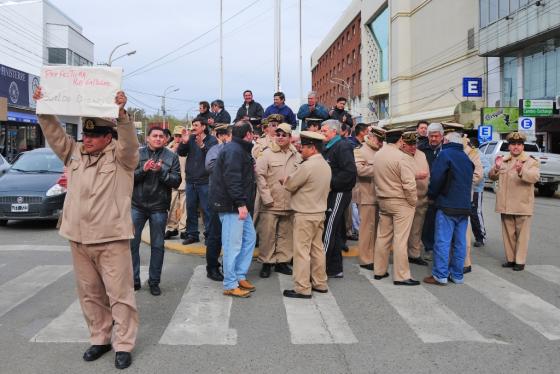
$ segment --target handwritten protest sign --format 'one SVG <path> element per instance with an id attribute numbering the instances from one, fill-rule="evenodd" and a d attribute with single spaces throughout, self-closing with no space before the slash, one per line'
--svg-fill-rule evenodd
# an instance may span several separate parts
<path id="1" fill-rule="evenodd" d="M 42 68 L 40 82 L 42 89 L 43 98 L 37 102 L 36 114 L 50 114 L 76 116 L 105 117 L 118 118 L 118 107 L 115 103 L 115 94 L 120 90 L 122 79 L 122 68 L 102 67 L 47 66 Z"/>

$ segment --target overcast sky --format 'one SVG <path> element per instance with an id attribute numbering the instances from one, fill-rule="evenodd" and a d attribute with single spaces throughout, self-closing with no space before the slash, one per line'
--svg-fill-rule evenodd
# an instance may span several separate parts
<path id="1" fill-rule="evenodd" d="M 137 50 L 136 54 L 119 60 L 112 65 L 123 67 L 126 75 L 171 52 L 177 50 L 166 58 L 147 67 L 155 69 L 126 76 L 123 85 L 129 96 L 131 105 L 144 107 L 148 113 L 155 113 L 161 106 L 161 98 L 136 92 L 137 91 L 160 96 L 169 85 L 176 85 L 181 90 L 170 95 L 171 99 L 167 101 L 167 112 L 182 119 L 189 110 L 192 116 L 199 100 L 215 100 L 219 95 L 219 0 L 119 0 L 98 0 L 93 3 L 73 0 L 49 0 L 82 26 L 84 35 L 95 44 L 95 62 L 106 62 L 112 49 L 120 43 L 130 42 L 129 46 L 121 47 L 113 57 L 132 50 Z M 250 7 L 224 24 L 224 101 L 229 112 L 233 115 L 242 102 L 242 91 L 248 88 L 254 91 L 255 99 L 265 107 L 271 103 L 274 90 L 274 40 L 274 0 L 224 0 L 224 21 L 250 4 Z M 340 15 L 349 4 L 351 0 L 302 0 L 304 96 L 311 87 L 310 55 L 329 31 Z M 281 82 L 282 89 L 289 99 L 299 99 L 298 40 L 298 0 L 282 0 L 282 51 Z M 178 48 L 212 29 L 217 28 L 179 50 Z"/>

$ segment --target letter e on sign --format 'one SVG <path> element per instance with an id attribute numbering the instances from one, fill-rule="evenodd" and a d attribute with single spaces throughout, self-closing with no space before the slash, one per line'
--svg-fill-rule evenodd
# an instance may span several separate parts
<path id="1" fill-rule="evenodd" d="M 482 78 L 463 78 L 463 96 L 466 97 L 482 97 Z"/>

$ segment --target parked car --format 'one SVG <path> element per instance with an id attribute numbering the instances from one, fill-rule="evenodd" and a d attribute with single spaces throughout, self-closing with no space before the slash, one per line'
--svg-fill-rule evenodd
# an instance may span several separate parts
<path id="1" fill-rule="evenodd" d="M 553 196 L 557 190 L 560 182 L 560 155 L 549 153 L 543 153 L 536 144 L 529 143 L 525 143 L 524 149 L 527 154 L 536 158 L 540 163 L 540 180 L 536 185 L 539 195 L 549 197 Z M 498 140 L 481 144 L 480 148 L 481 157 L 485 157 L 493 166 L 496 156 L 500 154 L 505 156 L 509 153 L 507 141 L 502 140 Z M 485 187 L 497 188 L 497 185 L 492 181 L 486 178 L 485 183 Z"/>
<path id="2" fill-rule="evenodd" d="M 0 225 L 6 225 L 8 220 L 57 220 L 61 214 L 66 193 L 67 181 L 62 161 L 49 148 L 41 148 L 19 154 L 16 158 L 8 172 L 0 178 Z"/>
<path id="3" fill-rule="evenodd" d="M 4 157 L 0 154 L 0 177 L 4 175 L 10 168 L 11 166 Z"/>

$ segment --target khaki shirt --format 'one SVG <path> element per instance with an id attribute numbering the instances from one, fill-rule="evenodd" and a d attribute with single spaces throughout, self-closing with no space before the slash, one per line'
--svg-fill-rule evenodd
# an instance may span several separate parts
<path id="1" fill-rule="evenodd" d="M 494 181 L 498 180 L 498 190 L 496 196 L 496 204 L 495 209 L 497 213 L 517 215 L 532 215 L 534 206 L 534 184 L 539 181 L 540 175 L 540 165 L 539 161 L 524 152 L 516 158 L 509 155 L 503 159 L 503 164 L 498 171 L 494 164 L 489 173 L 489 178 Z M 520 174 L 517 173 L 514 166 L 517 159 L 524 163 Z"/>
<path id="2" fill-rule="evenodd" d="M 356 203 L 363 205 L 372 205 L 376 202 L 375 187 L 373 175 L 374 167 L 373 159 L 378 150 L 365 141 L 360 147 L 354 149 L 354 154 L 357 171 L 357 182 L 354 188 L 355 194 L 354 199 Z"/>
<path id="3" fill-rule="evenodd" d="M 428 163 L 424 152 L 417 150 L 414 155 L 413 159 L 414 169 L 415 174 L 419 172 L 427 172 L 428 176 L 423 179 L 416 179 L 416 186 L 417 192 L 418 202 L 427 202 L 427 195 L 430 178 L 429 172 L 430 172 Z"/>
<path id="4" fill-rule="evenodd" d="M 267 136 L 259 138 L 255 143 L 251 151 L 252 156 L 256 160 L 261 156 L 264 150 L 271 147 L 275 142 L 273 138 L 270 138 L 267 134 Z"/>
<path id="5" fill-rule="evenodd" d="M 117 124 L 118 140 L 113 140 L 97 157 L 83 152 L 82 146 L 67 135 L 55 116 L 47 115 L 39 115 L 39 122 L 44 135 L 50 146 L 67 168 L 68 184 L 60 230 L 60 234 L 69 240 L 85 244 L 102 243 L 133 238 L 133 226 L 131 216 L 131 199 L 133 188 L 133 173 L 139 161 L 139 144 L 134 126 L 128 118 L 119 118 Z"/>
<path id="6" fill-rule="evenodd" d="M 484 172 L 480 157 L 480 152 L 476 149 L 472 148 L 468 145 L 464 145 L 464 151 L 472 162 L 474 166 L 473 178 L 472 185 L 475 186 L 479 184 L 484 177 Z"/>
<path id="7" fill-rule="evenodd" d="M 290 206 L 291 193 L 284 188 L 280 182 L 296 170 L 296 165 L 302 161 L 301 157 L 294 147 L 290 145 L 286 151 L 282 151 L 280 147 L 274 142 L 271 147 L 264 150 L 256 162 L 256 180 L 261 203 L 260 210 L 265 211 L 286 211 L 290 210 Z M 267 205 L 274 204 L 271 206 Z"/>
<path id="8" fill-rule="evenodd" d="M 411 206 L 415 206 L 417 202 L 417 195 L 415 175 L 413 168 L 413 158 L 399 149 L 395 144 L 387 144 L 380 149 L 375 155 L 373 162 L 375 164 L 374 173 L 374 179 L 376 194 L 378 198 L 396 198 L 406 200 Z"/>
<path id="9" fill-rule="evenodd" d="M 325 213 L 327 206 L 327 199 L 330 191 L 331 169 L 321 154 L 316 154 L 298 164 L 296 169 L 288 178 L 284 185 L 286 189 L 292 193 L 290 204 L 291 209 L 297 213 Z"/>

